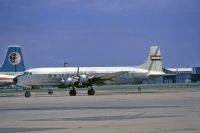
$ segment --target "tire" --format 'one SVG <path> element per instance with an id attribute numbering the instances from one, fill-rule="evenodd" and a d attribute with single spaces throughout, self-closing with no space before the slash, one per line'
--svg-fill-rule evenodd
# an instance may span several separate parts
<path id="1" fill-rule="evenodd" d="M 76 91 L 77 90 L 73 89 L 69 91 L 69 95 L 72 96 L 76 96 Z"/>
<path id="2" fill-rule="evenodd" d="M 53 90 L 49 89 L 48 93 L 49 95 L 53 95 Z"/>
<path id="3" fill-rule="evenodd" d="M 88 95 L 90 95 L 90 96 L 95 94 L 95 93 L 94 89 L 89 89 L 88 91 Z"/>
<path id="4" fill-rule="evenodd" d="M 25 97 L 28 97 L 26 98 L 31 97 L 31 92 L 30 91 L 26 91 L 25 93 Z"/>

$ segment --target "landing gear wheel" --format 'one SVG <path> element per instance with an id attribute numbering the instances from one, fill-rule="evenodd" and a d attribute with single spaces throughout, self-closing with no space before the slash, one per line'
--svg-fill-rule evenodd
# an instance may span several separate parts
<path id="1" fill-rule="evenodd" d="M 72 96 L 76 96 L 76 90 L 75 89 L 71 89 L 69 92 L 69 95 Z"/>
<path id="2" fill-rule="evenodd" d="M 30 91 L 26 91 L 25 93 L 25 97 L 30 97 L 31 96 L 31 92 Z"/>
<path id="3" fill-rule="evenodd" d="M 89 94 L 87 95 L 94 95 L 95 93 L 94 89 L 89 89 L 87 93 Z"/>
<path id="4" fill-rule="evenodd" d="M 53 95 L 53 90 L 51 89 L 49 89 L 48 92 L 49 95 Z"/>

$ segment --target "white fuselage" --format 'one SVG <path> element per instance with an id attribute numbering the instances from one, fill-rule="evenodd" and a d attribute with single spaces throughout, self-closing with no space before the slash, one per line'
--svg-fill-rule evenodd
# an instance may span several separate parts
<path id="1" fill-rule="evenodd" d="M 126 72 L 126 73 L 117 77 L 113 80 L 119 82 L 116 84 L 123 84 L 120 79 L 125 79 L 126 83 L 132 83 L 136 81 L 134 80 L 140 79 L 144 79 L 149 77 L 149 73 L 148 70 L 141 69 L 136 67 L 78 67 L 59 67 L 55 68 L 40 68 L 32 69 L 25 71 L 25 74 L 28 74 L 21 77 L 22 78 L 18 77 L 18 82 L 23 85 L 30 86 L 56 86 L 60 84 L 61 79 L 69 77 L 75 75 L 77 75 L 78 70 L 79 72 L 79 74 L 84 74 L 98 76 L 115 73 L 120 72 Z"/>

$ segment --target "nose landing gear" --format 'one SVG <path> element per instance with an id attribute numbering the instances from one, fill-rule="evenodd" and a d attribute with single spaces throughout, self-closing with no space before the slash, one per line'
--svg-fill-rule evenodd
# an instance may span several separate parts
<path id="1" fill-rule="evenodd" d="M 25 96 L 26 98 L 31 97 L 31 92 L 30 91 L 26 91 L 25 94 Z"/>

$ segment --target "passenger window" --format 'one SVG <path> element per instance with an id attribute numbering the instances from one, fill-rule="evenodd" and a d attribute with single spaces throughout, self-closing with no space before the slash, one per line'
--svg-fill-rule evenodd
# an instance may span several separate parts
<path id="1" fill-rule="evenodd" d="M 32 75 L 32 72 L 24 72 L 24 75 Z"/>
<path id="2" fill-rule="evenodd" d="M 28 75 L 28 72 L 24 72 L 24 75 Z"/>

